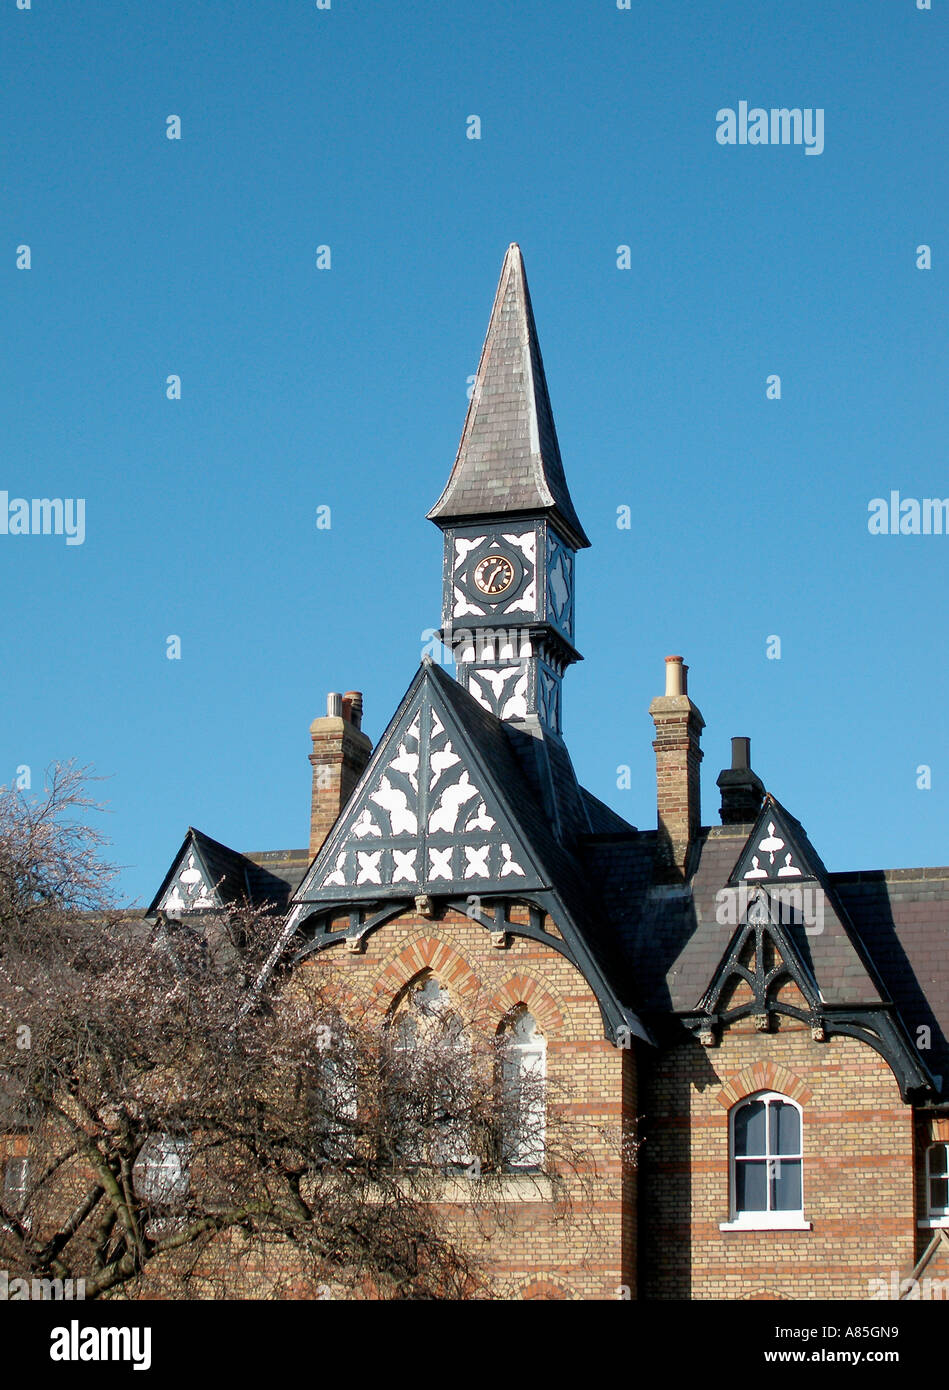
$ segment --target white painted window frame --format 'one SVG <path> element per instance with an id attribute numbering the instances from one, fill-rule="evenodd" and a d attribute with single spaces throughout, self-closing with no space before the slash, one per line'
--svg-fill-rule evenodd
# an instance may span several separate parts
<path id="1" fill-rule="evenodd" d="M 729 1168 L 729 1221 L 718 1224 L 722 1232 L 808 1230 L 812 1229 L 812 1223 L 804 1219 L 804 1171 L 806 1157 L 804 1147 L 804 1118 L 802 1106 L 790 1096 L 774 1091 L 759 1091 L 744 1097 L 731 1108 L 728 1118 L 729 1132 L 728 1164 Z M 738 1160 L 735 1143 L 735 1120 L 740 1110 L 750 1103 L 779 1101 L 791 1105 L 798 1111 L 800 1126 L 801 1146 L 799 1154 L 786 1156 L 801 1161 L 801 1209 L 792 1211 L 761 1211 L 737 1212 L 737 1168 Z M 770 1145 L 770 1125 L 766 1109 L 766 1147 Z M 770 1178 L 769 1174 L 768 1191 L 770 1200 Z"/>
<path id="2" fill-rule="evenodd" d="M 941 1177 L 946 1175 L 932 1175 L 931 1170 L 931 1155 L 935 1149 L 945 1149 L 949 1160 L 949 1142 L 940 1140 L 932 1141 L 927 1147 L 925 1155 L 925 1173 L 926 1217 L 917 1222 L 917 1227 L 925 1229 L 936 1229 L 949 1228 L 949 1205 L 942 1209 L 933 1209 L 931 1197 L 931 1180 L 933 1176 Z"/>

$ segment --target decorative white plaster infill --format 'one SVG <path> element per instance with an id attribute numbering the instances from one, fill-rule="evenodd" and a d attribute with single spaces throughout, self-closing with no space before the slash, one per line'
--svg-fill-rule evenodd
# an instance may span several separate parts
<path id="1" fill-rule="evenodd" d="M 467 687 L 479 704 L 502 719 L 521 718 L 526 717 L 529 677 L 526 664 L 518 664 L 496 670 L 478 668 L 467 671 Z"/>
<path id="2" fill-rule="evenodd" d="M 743 876 L 746 880 L 800 877 L 802 870 L 792 862 L 793 858 L 792 852 L 787 848 L 784 840 L 777 835 L 774 822 L 769 822 L 766 836 L 762 838 L 757 847 L 757 852 L 752 858 L 752 866 Z"/>
<path id="3" fill-rule="evenodd" d="M 201 870 L 198 866 L 193 851 L 188 851 L 182 858 L 174 878 L 158 906 L 168 916 L 176 916 L 184 913 L 212 908 L 217 905 L 212 889 L 207 883 Z"/>
<path id="4" fill-rule="evenodd" d="M 410 885 L 483 884 L 527 876 L 508 832 L 499 823 L 479 776 L 468 765 L 433 706 L 422 704 L 397 742 L 395 750 L 377 770 L 374 782 L 360 794 L 358 804 L 353 807 L 345 841 L 340 844 L 319 886 L 323 888 Z M 426 722 L 429 729 L 426 749 L 421 745 Z M 519 697 L 516 688 L 507 703 Z"/>

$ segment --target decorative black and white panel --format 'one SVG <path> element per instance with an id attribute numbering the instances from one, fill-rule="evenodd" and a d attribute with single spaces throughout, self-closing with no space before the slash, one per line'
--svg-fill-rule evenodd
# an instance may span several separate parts
<path id="1" fill-rule="evenodd" d="M 562 543 L 549 526 L 546 530 L 546 562 L 547 616 L 552 625 L 572 642 L 574 635 L 574 553 Z"/>
<path id="2" fill-rule="evenodd" d="M 552 668 L 539 659 L 536 665 L 537 701 L 538 714 L 542 722 L 555 732 L 561 732 L 561 678 Z"/>
<path id="3" fill-rule="evenodd" d="M 528 712 L 530 672 L 527 661 L 521 661 L 505 666 L 464 666 L 462 680 L 468 690 L 481 705 L 502 720 L 525 718 Z"/>
<path id="4" fill-rule="evenodd" d="M 464 738 L 444 706 L 425 694 L 389 739 L 372 775 L 364 784 L 345 818 L 332 834 L 312 867 L 297 900 L 314 901 L 327 896 L 372 896 L 485 890 L 489 885 L 535 887 L 542 883 L 523 844 L 504 815 L 486 773 L 478 772 L 465 751 Z"/>
<path id="5" fill-rule="evenodd" d="M 760 883 L 791 883 L 816 876 L 794 842 L 793 834 L 775 807 L 771 805 L 766 807 L 746 845 L 730 879 L 732 883 L 744 883 L 750 886 Z"/>
<path id="6" fill-rule="evenodd" d="M 208 877 L 195 853 L 193 846 L 189 846 L 181 856 L 168 886 L 157 905 L 157 909 L 169 917 L 177 917 L 190 912 L 212 909 L 220 905 L 216 894 L 208 881 Z"/>
<path id="7" fill-rule="evenodd" d="M 317 885 L 322 888 L 418 882 L 419 794 L 421 704 L 419 704 L 398 741 L 395 753 L 385 763 L 372 786 L 364 790 L 349 820 L 345 837 L 333 855 L 331 867 L 325 868 Z M 340 837 L 335 834 L 330 837 L 330 845 Z"/>
<path id="8" fill-rule="evenodd" d="M 512 623 L 520 619 L 527 621 L 538 617 L 537 578 L 538 535 L 535 527 L 513 529 L 485 528 L 479 532 L 463 533 L 452 531 L 446 537 L 445 601 L 443 605 L 443 622 L 450 627 L 479 626 L 479 621 Z"/>
<path id="9" fill-rule="evenodd" d="M 452 597 L 448 615 L 453 625 L 470 616 L 487 617 L 488 606 L 480 595 L 472 593 L 467 581 L 467 575 L 472 552 L 477 552 L 488 545 L 487 533 L 470 537 L 449 536 L 448 542 L 451 547 L 450 580 Z"/>
<path id="10" fill-rule="evenodd" d="M 526 635 L 520 646 L 499 646 L 495 661 L 489 660 L 495 653 L 475 642 L 459 647 L 456 654 L 458 679 L 482 706 L 502 720 L 519 720 L 535 713 L 549 729 L 559 733 L 561 728 L 561 673 L 537 654 L 537 645 Z"/>
<path id="11" fill-rule="evenodd" d="M 499 609 L 505 617 L 520 615 L 526 618 L 535 617 L 537 608 L 537 536 L 533 529 L 514 532 L 502 532 L 501 545 L 508 548 L 508 553 L 518 553 L 522 570 L 522 581 L 516 590 L 505 596 Z"/>

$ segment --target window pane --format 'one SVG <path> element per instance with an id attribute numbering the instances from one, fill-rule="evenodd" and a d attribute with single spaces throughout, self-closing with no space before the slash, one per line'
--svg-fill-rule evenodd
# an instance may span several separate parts
<path id="1" fill-rule="evenodd" d="M 767 1210 L 767 1165 L 765 1161 L 737 1161 L 736 1166 L 736 1206 L 738 1212 Z"/>
<path id="2" fill-rule="evenodd" d="M 186 1138 L 157 1133 L 147 1140 L 140 1151 L 133 1170 L 133 1182 L 138 1196 L 151 1203 L 159 1204 L 177 1201 L 188 1195 L 190 1186 L 191 1141 Z"/>
<path id="3" fill-rule="evenodd" d="M 949 1206 L 949 1178 L 935 1178 L 930 1180 L 930 1208 L 933 1213 L 941 1213 L 946 1211 Z"/>
<path id="4" fill-rule="evenodd" d="M 526 1009 L 521 1008 L 507 1019 L 499 1036 L 501 1152 L 502 1165 L 509 1169 L 539 1169 L 543 1167 L 545 1148 L 546 1114 L 545 1080 L 546 1072 L 546 1042 L 533 1017 Z"/>
<path id="5" fill-rule="evenodd" d="M 28 1159 L 24 1157 L 15 1157 L 7 1160 L 4 1172 L 4 1199 L 11 1210 L 21 1210 L 25 1200 L 28 1177 Z"/>
<path id="6" fill-rule="evenodd" d="M 4 1177 L 4 1187 L 7 1194 L 21 1193 L 26 1184 L 26 1177 L 28 1160 L 24 1157 L 14 1157 L 7 1160 Z"/>
<path id="7" fill-rule="evenodd" d="M 929 1170 L 931 1175 L 936 1176 L 946 1175 L 949 1171 L 949 1147 L 945 1144 L 939 1144 L 931 1147 L 929 1151 Z"/>
<path id="8" fill-rule="evenodd" d="M 801 1211 L 802 1207 L 801 1160 L 778 1159 L 772 1162 L 773 1175 L 771 1180 L 772 1202 L 772 1209 L 778 1211 Z"/>
<path id="9" fill-rule="evenodd" d="M 792 1105 L 782 1101 L 771 1101 L 770 1106 L 771 1146 L 770 1151 L 772 1155 L 790 1154 L 797 1155 L 801 1154 L 800 1115 L 796 1108 Z"/>
<path id="10" fill-rule="evenodd" d="M 745 1155 L 764 1156 L 766 1152 L 765 1143 L 765 1104 L 760 1101 L 754 1101 L 742 1106 L 737 1113 L 735 1119 L 735 1155 Z"/>
<path id="11" fill-rule="evenodd" d="M 504 1131 L 503 1162 L 507 1167 L 536 1168 L 543 1166 L 546 1110 L 544 1092 L 545 1069 L 543 1051 L 521 1047 L 509 1048 L 502 1065 L 502 1096 Z"/>

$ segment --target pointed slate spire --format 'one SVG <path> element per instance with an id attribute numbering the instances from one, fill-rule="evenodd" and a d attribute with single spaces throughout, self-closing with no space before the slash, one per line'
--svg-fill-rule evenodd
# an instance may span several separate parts
<path id="1" fill-rule="evenodd" d="M 512 242 L 506 254 L 457 457 L 444 492 L 427 516 L 438 524 L 506 513 L 548 515 L 575 548 L 590 546 L 576 513 L 565 480 L 520 247 Z"/>

